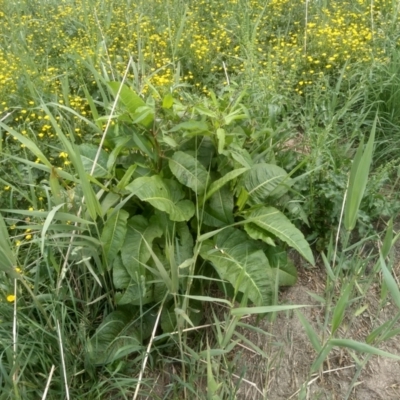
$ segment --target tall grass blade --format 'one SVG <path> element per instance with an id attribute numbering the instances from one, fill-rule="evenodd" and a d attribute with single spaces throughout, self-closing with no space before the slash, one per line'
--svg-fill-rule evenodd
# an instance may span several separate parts
<path id="1" fill-rule="evenodd" d="M 311 367 L 311 372 L 315 372 L 318 371 L 328 355 L 331 350 L 333 346 L 329 341 L 323 348 L 319 354 L 317 358 L 314 362 Z"/>
<path id="2" fill-rule="evenodd" d="M 348 339 L 331 339 L 328 343 L 332 346 L 336 346 L 348 348 L 356 351 L 361 353 L 365 353 L 391 358 L 396 360 L 400 360 L 400 356 L 381 350 L 377 348 L 364 343 Z"/>
<path id="3" fill-rule="evenodd" d="M 298 311 L 296 311 L 296 315 L 297 315 L 304 328 L 309 339 L 312 345 L 317 353 L 320 353 L 322 349 L 322 346 L 319 339 L 317 334 L 311 325 L 302 313 Z"/>
<path id="4" fill-rule="evenodd" d="M 13 267 L 17 266 L 17 261 L 15 256 L 11 248 L 11 241 L 10 241 L 6 225 L 2 215 L 0 214 L 0 269 L 8 274 L 13 278 L 19 277 L 18 276 Z"/>
<path id="5" fill-rule="evenodd" d="M 79 177 L 81 186 L 83 191 L 86 205 L 90 216 L 94 222 L 98 216 L 102 217 L 102 212 L 100 204 L 89 181 L 88 177 L 84 169 L 83 163 L 80 155 L 79 148 L 70 141 L 65 135 L 52 114 L 46 105 L 42 103 L 42 108 L 44 109 L 50 120 L 57 134 L 68 154 L 71 161 L 74 166 L 77 173 Z"/>
<path id="6" fill-rule="evenodd" d="M 173 290 L 173 284 L 171 279 L 167 271 L 164 266 L 151 247 L 144 237 L 143 236 L 143 241 L 144 241 L 153 260 L 158 270 L 160 278 L 161 278 L 165 285 L 168 289 L 170 293 L 175 293 Z"/>
<path id="7" fill-rule="evenodd" d="M 344 317 L 344 315 L 346 308 L 348 304 L 348 300 L 353 287 L 353 283 L 349 283 L 342 293 L 341 293 L 339 301 L 337 303 L 333 313 L 332 320 L 332 326 L 331 330 L 332 330 L 331 334 L 334 335 L 334 334 L 340 326 Z"/>
<path id="8" fill-rule="evenodd" d="M 220 396 L 217 396 L 217 393 L 222 384 L 223 383 L 217 383 L 214 377 L 212 366 L 210 350 L 210 348 L 207 344 L 207 398 L 211 400 L 214 399 L 216 400 Z"/>
<path id="9" fill-rule="evenodd" d="M 325 267 L 328 275 L 332 282 L 335 282 L 337 278 L 336 277 L 326 256 L 324 252 L 321 253 L 321 254 L 323 261 Z"/>
<path id="10" fill-rule="evenodd" d="M 384 240 L 383 241 L 381 250 L 381 254 L 384 260 L 388 256 L 393 244 L 393 219 L 392 217 L 388 223 L 388 224 Z"/>
<path id="11" fill-rule="evenodd" d="M 360 205 L 367 183 L 369 172 L 372 161 L 373 149 L 375 138 L 375 134 L 377 121 L 377 117 L 376 117 L 373 124 L 372 130 L 367 144 L 363 153 L 363 143 L 362 141 L 358 149 L 351 169 L 344 213 L 344 225 L 347 231 L 353 230 L 356 224 Z"/>
<path id="12" fill-rule="evenodd" d="M 1 122 L 0 121 L 0 126 L 20 141 L 27 148 L 46 166 L 51 168 L 52 166 L 50 162 L 43 153 L 36 145 L 34 142 L 25 136 L 19 133 L 5 124 Z"/>
<path id="13" fill-rule="evenodd" d="M 58 210 L 63 207 L 65 203 L 63 203 L 53 207 L 53 208 L 48 214 L 44 223 L 43 226 L 41 234 L 41 243 L 40 247 L 41 249 L 41 253 L 44 254 L 44 249 L 46 238 L 46 234 Z"/>
<path id="14" fill-rule="evenodd" d="M 275 312 L 291 310 L 300 308 L 309 307 L 311 306 L 307 305 L 275 305 L 273 306 L 248 307 L 235 308 L 231 310 L 231 315 L 236 316 L 242 316 L 248 314 L 263 314 Z"/>
<path id="15" fill-rule="evenodd" d="M 383 276 L 388 289 L 390 292 L 395 303 L 400 310 L 400 291 L 397 283 L 390 272 L 386 266 L 385 262 L 382 255 L 380 257 L 380 262 Z"/>

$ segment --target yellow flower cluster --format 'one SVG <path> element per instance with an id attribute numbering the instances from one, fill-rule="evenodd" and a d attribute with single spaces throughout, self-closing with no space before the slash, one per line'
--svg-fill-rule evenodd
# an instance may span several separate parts
<path id="1" fill-rule="evenodd" d="M 140 92 L 147 92 L 151 85 L 161 91 L 181 81 L 188 83 L 206 92 L 209 85 L 226 81 L 231 77 L 242 75 L 248 80 L 261 77 L 267 83 L 269 91 L 296 90 L 299 94 L 322 78 L 337 73 L 345 65 L 386 61 L 384 50 L 379 44 L 384 38 L 384 16 L 393 12 L 394 3 L 388 0 L 333 0 L 326 2 L 289 0 L 251 0 L 244 2 L 233 0 L 190 0 L 185 2 L 160 0 L 149 2 L 142 0 L 130 2 L 119 0 L 108 2 L 92 0 L 90 8 L 85 0 L 61 0 L 51 5 L 41 0 L 31 0 L 23 13 L 19 12 L 5 0 L 0 2 L 0 52 L 0 115 L 16 104 L 12 99 L 26 97 L 27 86 L 23 83 L 30 80 L 39 92 L 73 109 L 82 116 L 89 116 L 89 109 L 83 98 L 82 83 L 89 87 L 97 82 L 87 64 L 94 65 L 97 71 L 111 80 L 120 80 L 131 57 L 135 66 L 128 71 L 128 79 Z M 16 114 L 16 122 L 32 120 L 40 113 L 25 110 Z M 52 135 L 50 125 L 43 124 L 34 129 L 39 139 Z"/>

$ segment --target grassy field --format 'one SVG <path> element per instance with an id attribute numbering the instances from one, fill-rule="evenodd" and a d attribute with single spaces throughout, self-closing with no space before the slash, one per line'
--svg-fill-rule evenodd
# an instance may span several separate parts
<path id="1" fill-rule="evenodd" d="M 393 358 L 392 370 L 400 368 L 398 347 L 390 344 L 399 334 L 400 296 L 396 255 L 400 135 L 400 4 L 387 0 L 312 0 L 200 0 L 25 0 L 0 3 L 0 399 L 182 399 L 269 399 L 308 398 L 373 399 L 357 392 L 363 372 L 377 356 Z M 282 315 L 299 322 L 290 334 L 308 342 L 311 351 L 301 356 L 308 361 L 291 391 L 277 388 L 272 377 L 283 361 Z M 345 391 L 325 385 L 321 393 L 309 392 L 315 381 L 352 364 Z M 245 358 L 257 359 L 258 372 L 249 376 Z M 301 284 L 308 296 L 289 297 Z M 368 315 L 368 323 L 361 327 L 359 317 Z"/>

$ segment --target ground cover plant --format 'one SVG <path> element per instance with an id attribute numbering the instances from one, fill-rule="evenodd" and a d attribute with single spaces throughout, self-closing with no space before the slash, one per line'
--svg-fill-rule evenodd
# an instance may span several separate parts
<path id="1" fill-rule="evenodd" d="M 316 354 L 309 375 L 321 371 L 332 347 L 348 348 L 360 371 L 372 355 L 389 355 L 375 346 L 398 334 L 398 314 L 371 332 L 364 343 L 339 336 L 339 329 L 348 317 L 347 303 L 357 301 L 382 274 L 382 307 L 390 293 L 398 307 L 400 296 L 392 274 L 391 250 L 397 238 L 390 220 L 397 212 L 399 122 L 396 111 L 399 86 L 397 76 L 399 53 L 398 5 L 388 1 L 199 1 L 54 1 L 0 2 L 0 118 L 1 156 L 0 279 L 1 313 L 0 398 L 137 398 L 144 396 L 167 398 L 241 398 L 241 385 L 252 385 L 235 366 L 234 350 L 246 346 L 267 360 L 261 348 L 239 333 L 242 328 L 258 331 L 241 320 L 248 313 L 276 319 L 276 313 L 308 305 L 278 305 L 279 287 L 295 285 L 298 272 L 287 252 L 293 248 L 310 267 L 317 261 L 328 271 L 321 334 L 297 313 Z M 154 392 L 157 373 L 163 370 L 170 376 L 161 393 Z M 382 241 L 381 249 L 365 256 L 364 245 Z M 309 380 L 299 387 L 299 396 L 306 397 Z M 268 384 L 256 395 L 269 399 Z M 357 374 L 347 395 L 357 383 Z"/>

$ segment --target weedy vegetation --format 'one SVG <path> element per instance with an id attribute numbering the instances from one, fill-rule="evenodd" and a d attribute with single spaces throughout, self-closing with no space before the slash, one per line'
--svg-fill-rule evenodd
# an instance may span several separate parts
<path id="1" fill-rule="evenodd" d="M 269 333 L 245 319 L 251 314 L 275 324 L 280 312 L 292 312 L 300 321 L 315 352 L 306 382 L 301 382 L 295 395 L 305 399 L 316 372 L 322 375 L 332 349 L 346 350 L 357 366 L 345 397 L 350 399 L 361 373 L 373 354 L 400 360 L 400 355 L 384 351 L 379 345 L 399 334 L 399 311 L 381 325 L 374 314 L 371 330 L 363 341 L 342 335 L 342 328 L 367 309 L 360 305 L 373 285 L 379 285 L 381 308 L 391 299 L 400 310 L 400 298 L 393 251 L 398 236 L 395 227 L 399 203 L 398 194 L 400 129 L 397 110 L 399 97 L 399 6 L 388 0 L 358 1 L 231 0 L 227 1 L 36 0 L 12 2 L 0 0 L 0 393 L 0 399 L 247 398 L 243 387 L 255 389 L 258 398 L 275 398 L 267 383 L 252 382 L 238 366 L 241 351 L 250 349 L 272 370 L 274 361 L 242 331 L 255 332 L 270 342 Z M 323 296 L 310 293 L 323 317 L 316 326 L 299 311 L 310 304 L 279 304 L 280 288 L 296 285 L 299 270 L 321 268 L 327 276 Z M 293 262 L 293 251 L 303 262 Z"/>

